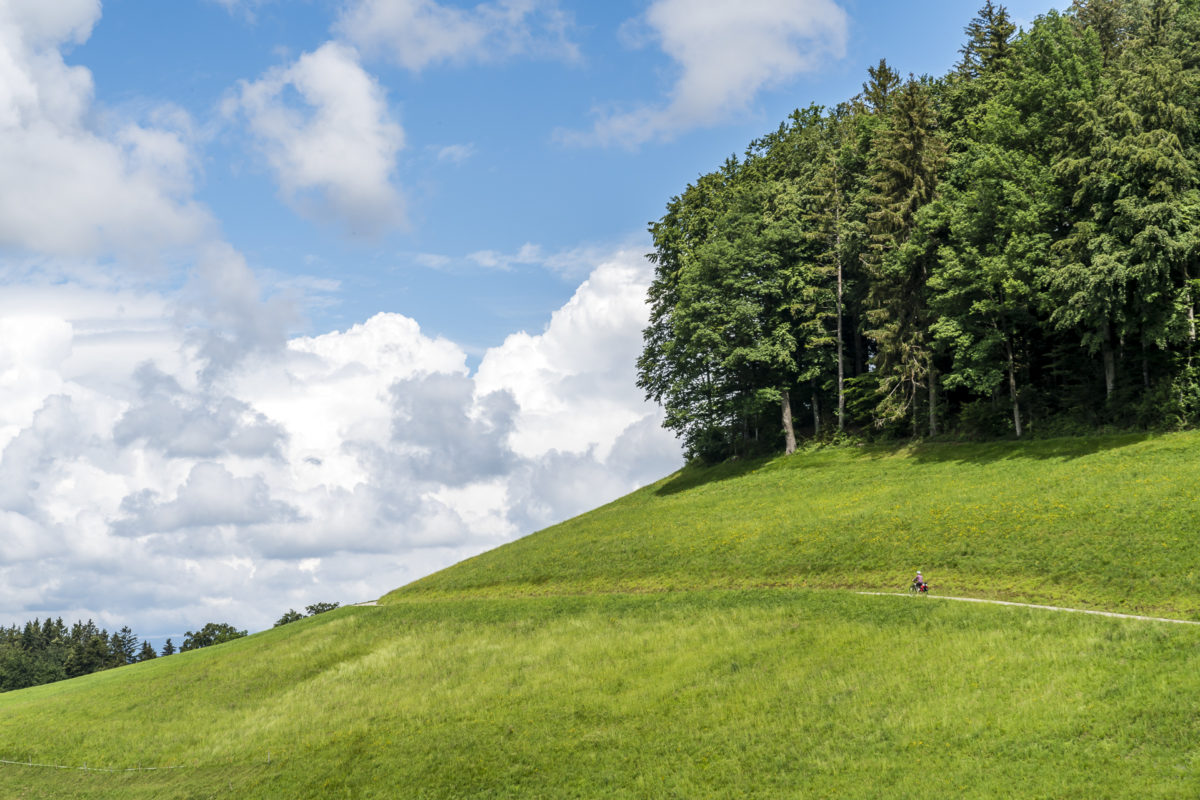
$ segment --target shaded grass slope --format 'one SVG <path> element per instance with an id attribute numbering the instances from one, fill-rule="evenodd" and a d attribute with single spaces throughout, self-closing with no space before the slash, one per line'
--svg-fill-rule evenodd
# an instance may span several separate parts
<path id="1" fill-rule="evenodd" d="M 931 444 L 899 449 L 876 447 L 826 449 L 782 458 L 683 471 L 606 506 L 484 554 L 391 593 L 384 602 L 442 594 L 490 596 L 548 593 L 632 592 L 720 587 L 797 586 L 903 590 L 916 569 L 923 569 L 937 592 L 1200 618 L 1200 433 L 1182 433 L 1160 436 L 1135 435 L 992 444 Z"/>

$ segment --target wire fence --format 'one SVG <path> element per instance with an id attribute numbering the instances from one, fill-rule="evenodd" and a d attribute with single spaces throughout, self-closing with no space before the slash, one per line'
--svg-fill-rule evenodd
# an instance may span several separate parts
<path id="1" fill-rule="evenodd" d="M 0 759 L 0 766 L 4 765 L 63 770 L 70 770 L 94 772 L 115 773 L 161 771 L 193 768 L 206 766 L 198 763 L 194 764 L 181 764 L 165 766 L 107 767 L 89 766 L 86 762 L 81 766 L 41 763 L 31 759 L 21 760 Z M 265 760 L 245 763 L 241 766 L 260 765 L 271 766 L 280 762 L 281 756 L 279 752 L 267 750 L 265 754 Z M 287 761 L 286 753 L 282 758 Z M 222 763 L 221 767 L 228 766 Z"/>
<path id="2" fill-rule="evenodd" d="M 123 773 L 195 769 L 226 768 L 234 766 L 247 767 L 276 767 L 289 760 L 287 753 L 276 750 L 267 750 L 262 756 L 262 760 L 254 760 L 235 762 L 232 757 L 226 762 L 202 764 L 198 761 L 194 763 L 163 766 L 108 767 L 100 766 L 92 766 L 84 762 L 82 766 L 41 763 L 30 758 L 23 760 L 0 759 L 0 767 L 8 766 L 108 773 Z M 0 0 L 1 5 L 6 0 Z"/>
<path id="3" fill-rule="evenodd" d="M 0 759 L 0 764 L 18 766 L 47 768 L 52 769 L 115 773 L 122 772 L 152 771 L 182 769 L 187 765 L 177 765 L 157 767 L 142 767 L 116 768 L 88 766 L 85 762 L 84 766 L 76 766 L 38 763 L 31 760 L 27 761 L 17 761 Z"/>

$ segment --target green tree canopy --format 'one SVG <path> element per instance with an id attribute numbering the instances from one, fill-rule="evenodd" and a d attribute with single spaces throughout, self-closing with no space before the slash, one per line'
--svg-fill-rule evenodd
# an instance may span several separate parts
<path id="1" fill-rule="evenodd" d="M 190 631 L 186 632 L 184 640 L 179 650 L 184 652 L 227 642 L 249 635 L 246 630 L 239 630 L 227 623 L 210 623 L 205 624 L 199 631 L 194 632 Z"/>
<path id="2" fill-rule="evenodd" d="M 687 455 L 712 460 L 794 447 L 795 435 L 820 437 L 832 429 L 821 410 L 836 408 L 837 430 L 852 428 L 866 435 L 1016 435 L 1096 424 L 1193 424 L 1200 415 L 1200 369 L 1195 364 L 1200 148 L 1195 110 L 1200 96 L 1200 3 L 1175 0 L 1077 0 L 1066 13 L 1050 11 L 1019 32 L 1004 6 L 988 0 L 966 26 L 960 61 L 947 76 L 901 79 L 885 59 L 869 69 L 861 93 L 832 109 L 809 106 L 673 198 L 652 228 L 654 274 L 638 384 L 665 409 L 665 425 L 681 436 Z"/>

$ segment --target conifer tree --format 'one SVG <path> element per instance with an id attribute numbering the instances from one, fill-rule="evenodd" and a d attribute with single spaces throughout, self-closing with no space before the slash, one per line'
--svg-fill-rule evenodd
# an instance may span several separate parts
<path id="1" fill-rule="evenodd" d="M 938 100 L 940 113 L 949 123 L 946 127 L 949 134 L 947 143 L 952 152 L 959 153 L 967 141 L 977 137 L 984 106 L 1001 88 L 1007 78 L 1007 69 L 1011 61 L 1015 29 L 1004 6 L 997 6 L 988 0 L 965 30 L 966 42 L 960 50 L 961 60 L 944 82 Z"/>
<path id="2" fill-rule="evenodd" d="M 73 645 L 66 662 L 66 672 L 69 678 L 89 674 L 109 667 L 111 659 L 111 653 L 107 633 L 102 630 Z"/>
<path id="3" fill-rule="evenodd" d="M 1101 355 L 1105 394 L 1111 406 L 1126 345 L 1135 345 L 1142 358 L 1142 384 L 1150 384 L 1149 354 L 1192 335 L 1190 266 L 1196 251 L 1194 225 L 1200 206 L 1194 157 L 1195 121 L 1190 106 L 1197 96 L 1196 70 L 1185 70 L 1169 46 L 1178 8 L 1174 0 L 1146 0 L 1141 25 L 1122 52 L 1093 102 L 1080 107 L 1079 137 L 1072 153 L 1057 164 L 1059 174 L 1074 190 L 1073 200 L 1079 216 L 1056 247 L 1058 259 L 1048 274 L 1057 305 L 1050 318 L 1057 327 L 1077 331 L 1084 349 Z"/>
<path id="4" fill-rule="evenodd" d="M 1119 55 L 1129 34 L 1129 23 L 1126 11 L 1127 0 L 1074 0 L 1069 10 L 1082 28 L 1092 31 L 1096 35 L 1101 48 L 1104 64 L 1109 65 L 1114 63 Z"/>
<path id="5" fill-rule="evenodd" d="M 1012 23 L 1005 6 L 995 6 L 991 0 L 986 0 L 985 4 L 966 28 L 967 42 L 960 50 L 962 58 L 956 69 L 959 76 L 970 79 L 977 78 L 1001 66 L 1011 54 L 1011 42 L 1017 27 Z"/>
<path id="6" fill-rule="evenodd" d="M 929 383 L 931 434 L 936 433 L 936 376 L 932 375 L 932 355 L 928 348 L 925 288 L 929 268 L 925 254 L 901 251 L 914 226 L 917 212 L 932 200 L 946 149 L 938 134 L 936 118 L 929 89 L 911 76 L 895 97 L 885 125 L 876 138 L 865 204 L 872 209 L 867 215 L 871 239 L 862 259 L 872 277 L 869 314 L 870 334 L 877 347 L 876 367 L 882 395 L 880 421 L 895 421 L 917 410 L 919 389 Z"/>
<path id="7" fill-rule="evenodd" d="M 861 101 L 869 112 L 883 114 L 888 111 L 891 98 L 900 85 L 900 75 L 888 65 L 886 59 L 881 59 L 876 67 L 868 67 L 869 80 L 862 84 Z"/>
<path id="8" fill-rule="evenodd" d="M 1099 55 L 1077 36 L 1069 20 L 1051 12 L 1013 47 L 1011 68 L 1003 81 L 996 81 L 971 130 L 942 185 L 946 200 L 938 209 L 947 234 L 930 279 L 933 337 L 950 356 L 951 364 L 943 379 L 947 389 L 967 389 L 976 397 L 993 398 L 1006 385 L 1014 434 L 1021 437 L 1026 427 L 1020 400 L 1027 374 L 1039 367 L 1032 343 L 1041 337 L 1040 283 L 1050 258 L 1050 246 L 1060 224 L 1065 199 L 1050 170 L 1074 129 L 1068 106 L 1086 101 L 1088 88 L 1099 75 Z"/>
<path id="9" fill-rule="evenodd" d="M 847 337 L 850 329 L 846 301 L 855 292 L 850 288 L 858 283 L 857 265 L 860 261 L 866 226 L 854 206 L 854 196 L 860 191 L 863 166 L 853 139 L 856 124 L 864 112 L 844 104 L 827 116 L 810 179 L 806 182 L 801 213 L 805 224 L 805 234 L 816 247 L 815 256 L 832 278 L 835 319 L 837 424 L 839 431 L 844 431 L 846 421 Z"/>
<path id="10" fill-rule="evenodd" d="M 839 424 L 874 423 L 876 430 L 917 435 L 985 418 L 1022 437 L 1040 419 L 1180 424 L 1200 422 L 1200 371 L 1194 363 L 1200 252 L 1200 0 L 1077 0 L 1069 13 L 1048 12 L 1017 34 L 1005 8 L 988 0 L 967 28 L 961 63 L 943 79 L 900 82 L 885 60 L 870 69 L 862 92 L 834 111 L 808 108 L 672 200 L 663 219 L 653 224 L 655 274 L 638 384 L 665 407 L 667 425 L 682 437 L 689 455 L 713 460 L 793 442 L 790 409 L 808 402 L 818 432 L 827 395 L 836 398 Z M 763 422 L 773 406 L 784 419 L 782 438 Z M 918 422 L 922 404 L 930 411 L 927 429 Z"/>
<path id="11" fill-rule="evenodd" d="M 115 667 L 135 663 L 137 656 L 138 639 L 128 626 L 124 626 L 118 631 L 113 633 L 109 642 L 109 665 Z"/>

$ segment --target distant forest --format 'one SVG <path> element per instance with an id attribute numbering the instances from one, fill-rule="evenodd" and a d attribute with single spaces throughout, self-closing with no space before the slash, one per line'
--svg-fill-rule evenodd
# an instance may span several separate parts
<path id="1" fill-rule="evenodd" d="M 69 626 L 60 618 L 33 619 L 21 626 L 15 625 L 0 629 L 0 693 L 81 676 L 104 670 L 222 643 L 249 635 L 246 630 L 240 630 L 227 623 L 207 623 L 197 631 L 187 631 L 178 648 L 169 637 L 158 652 L 148 641 L 141 641 L 127 625 L 111 634 L 90 620 L 77 622 Z M 276 627 L 339 608 L 339 603 L 320 602 L 307 606 L 304 614 L 290 609 L 275 623 Z"/>
<path id="2" fill-rule="evenodd" d="M 77 622 L 68 627 L 61 618 L 46 618 L 0 629 L 0 691 L 9 691 L 63 680 L 155 658 L 160 655 L 149 642 L 141 642 L 127 625 L 110 635 L 106 629 L 98 628 L 92 620 Z M 244 629 L 240 631 L 225 623 L 208 623 L 198 632 L 188 631 L 181 646 L 177 646 L 168 638 L 161 649 L 162 657 L 248 635 Z"/>
<path id="3" fill-rule="evenodd" d="M 1013 437 L 1071 434 L 1109 427 L 1182 428 L 1200 420 L 1200 369 L 1195 306 L 1200 284 L 1200 105 L 1200 0 L 1076 0 L 1066 13 L 1049 12 L 1018 32 L 1004 7 L 988 1 L 968 25 L 959 63 L 947 76 L 902 78 L 885 60 L 869 70 L 860 94 L 831 109 L 811 105 L 682 192 L 651 227 L 656 275 L 649 292 L 651 316 L 638 366 L 640 388 L 665 407 L 666 425 L 681 437 L 688 457 L 710 461 L 795 448 L 797 435 Z"/>

